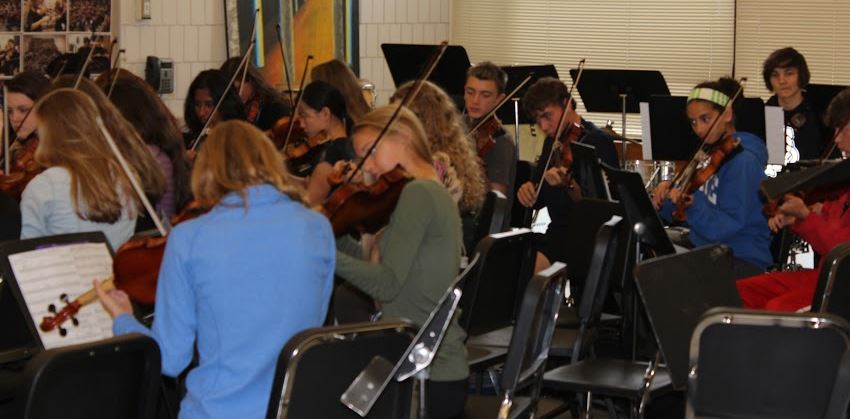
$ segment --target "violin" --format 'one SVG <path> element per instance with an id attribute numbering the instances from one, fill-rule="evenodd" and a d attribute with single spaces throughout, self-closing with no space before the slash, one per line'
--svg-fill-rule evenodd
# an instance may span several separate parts
<path id="1" fill-rule="evenodd" d="M 322 207 L 322 211 L 329 219 L 336 237 L 354 233 L 376 233 L 388 223 L 404 188 L 413 178 L 399 166 L 388 172 L 383 174 L 374 182 L 368 185 L 364 183 L 351 181 L 362 169 L 366 159 L 362 159 L 349 177 L 347 182 L 342 184 L 335 189 Z M 407 92 L 394 112 L 364 155 L 372 154 L 398 116 L 402 109 L 409 104 L 418 93 L 424 81 L 428 79 L 448 47 L 448 42 L 444 41 L 433 54 L 421 77 L 417 78 L 413 87 Z M 340 180 L 344 175 L 336 174 L 336 181 Z"/>
<path id="2" fill-rule="evenodd" d="M 116 252 L 113 258 L 113 275 L 101 284 L 104 290 L 108 292 L 114 289 L 119 289 L 125 292 L 133 303 L 151 305 L 155 303 L 159 269 L 163 259 L 167 236 L 142 235 L 134 237 L 123 244 Z M 66 305 L 58 312 L 52 303 L 47 309 L 54 315 L 44 317 L 39 327 L 42 331 L 48 332 L 58 328 L 60 335 L 65 336 L 67 331 L 60 326 L 70 319 L 76 327 L 78 323 L 74 316 L 85 306 L 97 300 L 97 291 L 93 288 L 69 302 L 65 299 Z M 196 201 L 192 201 L 181 213 L 173 216 L 170 222 L 174 224 L 194 218 L 206 212 Z"/>
<path id="3" fill-rule="evenodd" d="M 485 158 L 495 144 L 494 136 L 501 135 L 504 131 L 501 125 L 494 115 L 489 117 L 485 120 L 478 124 L 478 128 L 475 132 L 476 136 L 476 148 L 481 159 Z"/>
<path id="4" fill-rule="evenodd" d="M 324 205 L 322 211 L 329 219 L 336 237 L 357 233 L 362 234 L 367 233 L 374 234 L 388 224 L 391 215 L 394 210 L 403 189 L 413 178 L 402 169 L 398 167 L 380 176 L 374 183 L 368 185 L 361 183 L 348 183 L 341 186 L 334 191 Z"/>
<path id="5" fill-rule="evenodd" d="M 573 172 L 571 168 L 573 160 L 570 144 L 578 140 L 584 136 L 584 131 L 582 125 L 575 123 L 571 123 L 566 129 L 558 142 L 561 149 L 561 167 L 566 168 L 566 173 L 563 177 L 562 184 L 570 189 L 574 187 L 572 182 Z"/>
<path id="6" fill-rule="evenodd" d="M 308 137 L 301 124 L 297 118 L 293 123 L 291 117 L 286 116 L 279 119 L 273 127 L 269 130 L 266 133 L 276 146 L 280 149 L 286 158 L 288 168 L 294 175 L 302 177 L 308 176 L 312 171 L 314 163 L 314 158 L 319 147 L 329 141 L 329 137 L 325 134 L 321 133 Z M 292 131 L 289 142 L 285 141 L 290 130 Z"/>
<path id="7" fill-rule="evenodd" d="M 714 175 L 720 167 L 740 146 L 740 140 L 731 135 L 727 135 L 713 144 L 708 144 L 700 148 L 695 156 L 685 168 L 681 177 L 677 177 L 678 182 L 674 182 L 674 187 L 683 191 L 679 199 L 674 203 L 676 207 L 672 215 L 675 220 L 683 223 L 686 219 L 686 210 L 692 202 L 691 195 Z"/>
<path id="8" fill-rule="evenodd" d="M 0 189 L 16 199 L 20 200 L 21 195 L 27 184 L 36 176 L 45 169 L 34 160 L 39 141 L 34 134 L 22 142 L 23 146 L 14 153 L 11 162 L 9 173 L 0 175 Z"/>

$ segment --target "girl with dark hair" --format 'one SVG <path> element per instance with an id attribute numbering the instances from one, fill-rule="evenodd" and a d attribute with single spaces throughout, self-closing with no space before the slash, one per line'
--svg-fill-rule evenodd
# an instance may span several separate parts
<path id="1" fill-rule="evenodd" d="M 264 131 L 271 129 L 280 118 L 291 115 L 291 110 L 289 105 L 283 97 L 269 85 L 263 76 L 254 65 L 249 62 L 244 85 L 242 85 L 242 70 L 236 77 L 233 88 L 238 93 L 245 108 L 246 120 Z M 233 57 L 224 62 L 220 69 L 229 80 L 238 69 L 243 57 Z"/>
<path id="2" fill-rule="evenodd" d="M 213 119 L 206 128 L 212 128 L 217 122 L 235 119 L 245 119 L 245 113 L 243 105 L 236 92 L 232 88 L 225 92 L 228 80 L 220 70 L 205 70 L 198 74 L 190 85 L 184 104 L 184 118 L 187 130 L 184 134 L 187 149 L 192 149 L 198 147 L 194 144 L 201 135 L 201 131 L 209 118 Z M 215 115 L 212 114 L 215 107 L 223 94 L 224 99 Z"/>
<path id="3" fill-rule="evenodd" d="M 179 211 L 190 199 L 189 183 L 190 169 L 182 137 L 176 120 L 164 103 L 148 84 L 142 79 L 122 69 L 119 74 L 110 73 L 111 77 L 104 76 L 98 79 L 97 84 L 106 92 L 112 89 L 109 98 L 124 117 L 137 131 L 158 162 L 166 181 L 165 192 L 156 206 L 157 211 L 169 218 Z M 117 78 L 112 85 L 112 76 Z M 139 108 L 148 110 L 140 113 Z"/>
<path id="4" fill-rule="evenodd" d="M 8 95 L 7 99 L 8 115 L 10 125 L 9 172 L 0 176 L 0 189 L 16 199 L 20 198 L 21 193 L 29 181 L 42 170 L 41 166 L 34 161 L 34 155 L 39 143 L 36 129 L 38 124 L 36 117 L 31 112 L 35 102 L 46 93 L 49 87 L 49 82 L 42 73 L 31 71 L 25 71 L 18 74 L 6 83 Z"/>
<path id="5" fill-rule="evenodd" d="M 354 152 L 348 136 L 352 123 L 347 113 L 345 101 L 341 93 L 334 87 L 328 83 L 321 81 L 314 81 L 307 85 L 302 92 L 301 102 L 297 110 L 299 119 L 307 137 L 324 136 L 325 141 L 310 152 L 314 157 L 310 160 L 309 179 L 307 189 L 309 203 L 315 204 L 322 203 L 332 188 L 327 178 L 334 170 L 334 166 L 337 162 L 353 160 Z"/>
<path id="6" fill-rule="evenodd" d="M 830 144 L 831 134 L 821 122 L 821 115 L 824 110 L 817 110 L 807 98 L 804 91 L 810 80 L 810 73 L 804 56 L 792 47 L 786 47 L 775 51 L 764 61 L 762 74 L 766 88 L 775 94 L 766 102 L 771 106 L 780 106 L 784 109 L 786 149 L 785 164 L 794 163 L 801 159 L 818 159 Z"/>
<path id="7" fill-rule="evenodd" d="M 690 229 L 689 239 L 695 247 L 713 243 L 721 243 L 731 247 L 736 259 L 735 269 L 744 276 L 762 272 L 773 262 L 769 251 L 770 233 L 761 211 L 763 204 L 759 192 L 759 185 L 764 176 L 764 171 L 767 160 L 767 151 L 764 141 L 751 133 L 736 131 L 735 122 L 738 100 L 729 105 L 741 87 L 734 79 L 722 78 L 718 80 L 698 84 L 689 94 L 686 111 L 694 132 L 708 144 L 714 144 L 730 136 L 740 144 L 725 160 L 715 174 L 690 196 L 690 204 L 685 211 L 686 219 L 685 223 Z M 656 186 L 653 197 L 653 203 L 667 222 L 671 222 L 675 202 L 679 202 L 683 191 L 671 187 L 668 180 Z"/>
<path id="8" fill-rule="evenodd" d="M 360 118 L 371 110 L 371 106 L 364 96 L 363 88 L 351 68 L 343 62 L 338 59 L 335 59 L 319 64 L 312 68 L 310 76 L 310 81 L 325 81 L 337 88 L 343 95 L 346 101 L 346 107 L 352 120 L 356 122 Z"/>

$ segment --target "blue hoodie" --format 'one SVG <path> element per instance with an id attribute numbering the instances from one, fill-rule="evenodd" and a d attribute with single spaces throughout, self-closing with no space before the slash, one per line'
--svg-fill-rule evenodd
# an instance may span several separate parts
<path id="1" fill-rule="evenodd" d="M 690 230 L 690 240 L 696 246 L 717 243 L 724 244 L 731 248 L 735 256 L 765 269 L 774 262 L 769 250 L 770 234 L 766 219 L 762 213 L 763 202 L 759 193 L 759 185 L 765 176 L 764 171 L 767 160 L 767 150 L 763 141 L 755 135 L 745 132 L 737 132 L 732 135 L 741 141 L 742 149 L 721 165 L 719 169 L 693 196 L 694 202 L 686 211 L 686 223 Z M 661 216 L 669 223 L 672 218 L 673 204 L 668 198 L 661 209 Z"/>

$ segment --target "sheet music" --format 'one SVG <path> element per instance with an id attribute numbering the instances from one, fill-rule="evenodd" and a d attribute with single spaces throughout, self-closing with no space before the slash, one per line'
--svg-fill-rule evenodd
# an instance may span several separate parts
<path id="1" fill-rule="evenodd" d="M 92 279 L 103 280 L 112 275 L 112 257 L 105 243 L 81 243 L 49 247 L 10 255 L 9 261 L 31 316 L 37 328 L 44 316 L 51 315 L 47 309 L 49 304 L 55 304 L 57 312 L 66 305 L 59 299 L 61 294 L 67 294 L 70 301 L 92 288 Z M 62 325 L 67 331 L 67 335 L 62 337 L 57 329 L 48 332 L 38 331 L 43 344 L 46 349 L 94 341 L 112 337 L 112 320 L 99 303 L 96 301 L 81 308 L 76 317 L 79 321 L 79 326 L 74 326 L 70 319 Z"/>
<path id="2" fill-rule="evenodd" d="M 773 164 L 782 165 L 786 164 L 785 160 L 786 148 L 784 112 L 782 108 L 777 106 L 765 106 L 765 121 L 766 143 L 769 155 L 768 160 L 768 164 Z"/>
<path id="3" fill-rule="evenodd" d="M 639 104 L 641 125 L 642 129 L 642 158 L 645 160 L 652 160 L 652 154 L 651 156 L 652 148 L 649 103 L 647 102 L 640 102 Z"/>

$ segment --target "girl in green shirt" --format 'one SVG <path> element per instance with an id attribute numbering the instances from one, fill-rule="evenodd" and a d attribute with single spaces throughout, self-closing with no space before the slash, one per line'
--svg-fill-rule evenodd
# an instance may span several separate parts
<path id="1" fill-rule="evenodd" d="M 382 316 L 386 319 L 406 318 L 420 327 L 452 283 L 458 271 L 461 253 L 461 232 L 459 212 L 450 195 L 440 182 L 433 166 L 429 146 L 421 123 L 413 112 L 405 108 L 373 151 L 366 155 L 395 110 L 395 104 L 376 109 L 365 116 L 354 126 L 352 139 L 356 156 L 365 159 L 363 168 L 366 174 L 376 178 L 398 167 L 407 173 L 412 179 L 404 188 L 387 226 L 372 240 L 362 240 L 366 247 L 347 236 L 337 240 L 338 249 L 336 274 L 371 296 L 382 304 Z M 454 318 L 431 366 L 426 402 L 430 418 L 451 418 L 461 415 L 465 401 L 468 372 L 465 349 L 463 342 L 464 334 Z"/>

